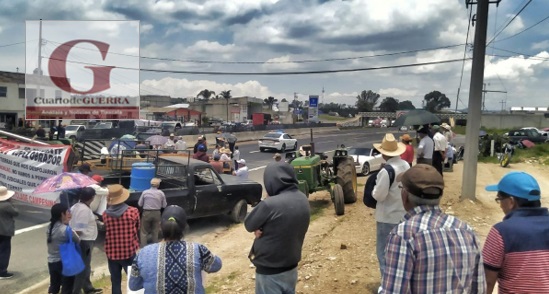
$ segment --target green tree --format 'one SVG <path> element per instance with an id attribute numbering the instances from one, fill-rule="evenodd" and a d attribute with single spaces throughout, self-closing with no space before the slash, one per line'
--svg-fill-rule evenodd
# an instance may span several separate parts
<path id="1" fill-rule="evenodd" d="M 431 112 L 437 112 L 444 108 L 448 108 L 452 105 L 451 104 L 450 100 L 446 97 L 446 95 L 438 91 L 432 91 L 424 96 L 424 101 L 426 102 L 426 106 L 425 109 Z"/>
<path id="2" fill-rule="evenodd" d="M 225 91 L 221 91 L 221 93 L 216 97 L 219 98 L 224 98 L 226 101 L 226 121 L 229 122 L 229 106 L 228 108 L 229 103 L 229 99 L 233 97 L 231 95 L 231 90 L 227 90 Z"/>
<path id="3" fill-rule="evenodd" d="M 269 105 L 269 109 L 272 110 L 274 103 L 275 105 L 278 101 L 278 100 L 271 96 L 267 97 L 269 98 L 264 99 L 265 104 Z"/>
<path id="4" fill-rule="evenodd" d="M 357 101 L 355 105 L 359 112 L 371 112 L 377 103 L 380 96 L 380 95 L 370 90 L 366 91 L 367 90 L 363 90 L 357 97 Z"/>
<path id="5" fill-rule="evenodd" d="M 416 108 L 410 100 L 406 100 L 398 103 L 398 110 L 411 110 L 416 109 Z"/>
<path id="6" fill-rule="evenodd" d="M 380 111 L 389 112 L 395 112 L 398 108 L 399 100 L 392 97 L 387 97 L 381 102 L 380 107 Z"/>
<path id="7" fill-rule="evenodd" d="M 207 90 L 209 89 L 204 89 L 197 94 L 196 98 L 199 99 L 200 99 L 201 96 L 203 100 L 208 100 L 211 98 L 209 97 L 215 96 L 215 92 L 213 91 Z"/>

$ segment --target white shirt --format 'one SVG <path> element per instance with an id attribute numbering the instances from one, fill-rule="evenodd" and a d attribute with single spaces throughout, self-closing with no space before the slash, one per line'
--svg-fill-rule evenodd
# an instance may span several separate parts
<path id="1" fill-rule="evenodd" d="M 221 153 L 220 160 L 220 161 L 224 162 L 227 161 L 231 161 L 231 160 L 230 156 L 225 153 L 223 153 L 222 155 Z"/>
<path id="2" fill-rule="evenodd" d="M 172 139 L 168 139 L 164 145 L 164 149 L 171 149 L 175 147 L 176 143 Z"/>
<path id="3" fill-rule="evenodd" d="M 434 145 L 434 150 L 437 151 L 446 151 L 448 144 L 448 143 L 445 136 L 439 132 L 436 132 L 433 137 Z"/>
<path id="4" fill-rule="evenodd" d="M 240 160 L 240 151 L 237 149 L 235 149 L 233 153 L 233 160 L 237 161 Z"/>
<path id="5" fill-rule="evenodd" d="M 235 172 L 236 177 L 243 179 L 248 179 L 249 174 L 247 166 L 241 166 L 243 167 L 238 167 L 240 168 L 236 171 Z"/>
<path id="6" fill-rule="evenodd" d="M 401 190 L 398 186 L 397 178 L 399 174 L 403 173 L 410 168 L 409 164 L 398 156 L 399 157 L 393 157 L 388 160 L 386 164 L 390 164 L 393 168 L 395 172 L 395 178 L 392 185 L 389 186 L 390 181 L 388 173 L 384 168 L 377 175 L 376 184 L 372 192 L 373 198 L 377 200 L 377 203 L 375 211 L 375 217 L 377 222 L 393 224 L 399 224 L 406 212 L 403 206 L 401 194 Z"/>
<path id="7" fill-rule="evenodd" d="M 108 188 L 99 186 L 100 185 L 95 184 L 88 186 L 94 189 L 96 193 L 96 195 L 94 199 L 90 205 L 90 209 L 97 214 L 101 215 L 105 211 L 107 206 Z"/>
<path id="8" fill-rule="evenodd" d="M 187 148 L 186 142 L 183 140 L 178 140 L 175 144 L 175 149 L 179 151 L 184 150 L 188 149 Z"/>
<path id="9" fill-rule="evenodd" d="M 426 135 L 425 137 L 421 139 L 419 144 L 418 147 L 418 151 L 417 158 L 433 159 L 432 158 L 434 147 L 434 143 L 432 139 L 428 136 Z"/>
<path id="10" fill-rule="evenodd" d="M 72 206 L 71 211 L 72 217 L 69 223 L 72 228 L 76 231 L 81 232 L 79 235 L 81 240 L 94 241 L 98 235 L 98 231 L 95 217 L 91 209 L 84 203 L 79 202 Z"/>

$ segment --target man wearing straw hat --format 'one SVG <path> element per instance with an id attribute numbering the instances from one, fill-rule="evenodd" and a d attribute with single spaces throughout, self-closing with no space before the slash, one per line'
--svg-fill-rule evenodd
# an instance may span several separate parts
<path id="1" fill-rule="evenodd" d="M 112 294 L 122 294 L 121 287 L 122 277 L 121 273 L 123 269 L 127 273 L 127 268 L 131 265 L 134 258 L 139 247 L 138 230 L 140 223 L 139 211 L 136 207 L 131 207 L 124 203 L 129 198 L 130 192 L 120 184 L 108 185 L 109 194 L 108 197 L 108 208 L 103 214 L 103 219 L 106 231 L 104 248 L 108 261 L 108 266 L 111 277 L 112 290 Z"/>
<path id="2" fill-rule="evenodd" d="M 381 143 L 373 144 L 374 148 L 378 150 L 386 161 L 386 165 L 390 165 L 394 171 L 394 178 L 392 184 L 389 173 L 384 167 L 377 175 L 376 182 L 372 192 L 372 196 L 377 202 L 375 213 L 376 223 L 376 252 L 381 272 L 381 276 L 383 276 L 385 264 L 384 254 L 387 238 L 392 229 L 401 221 L 406 212 L 401 199 L 401 192 L 396 179 L 400 174 L 408 170 L 410 167 L 408 163 L 400 158 L 400 155 L 405 152 L 406 146 L 402 143 L 397 141 L 392 133 L 387 133 L 384 137 Z"/>
<path id="3" fill-rule="evenodd" d="M 7 270 L 9 263 L 11 252 L 11 240 L 15 232 L 15 223 L 14 218 L 18 215 L 18 211 L 10 200 L 15 192 L 7 189 L 5 186 L 0 186 L 0 279 L 8 279 L 13 277 L 13 273 L 9 273 Z"/>

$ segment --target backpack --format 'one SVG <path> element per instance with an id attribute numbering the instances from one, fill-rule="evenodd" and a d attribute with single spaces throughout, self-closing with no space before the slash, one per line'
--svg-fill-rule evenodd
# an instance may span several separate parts
<path id="1" fill-rule="evenodd" d="M 367 180 L 365 184 L 364 194 L 363 201 L 366 206 L 375 209 L 377 204 L 377 200 L 373 198 L 372 194 L 374 188 L 376 184 L 377 175 L 381 170 L 378 171 L 373 173 L 372 173 Z M 394 169 L 391 165 L 388 164 L 383 167 L 388 173 L 390 182 L 389 188 L 393 183 L 395 178 L 395 173 Z"/>

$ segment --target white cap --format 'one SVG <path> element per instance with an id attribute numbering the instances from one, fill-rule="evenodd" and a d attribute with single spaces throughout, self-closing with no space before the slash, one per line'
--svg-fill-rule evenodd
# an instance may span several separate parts
<path id="1" fill-rule="evenodd" d="M 244 159 L 241 159 L 236 162 L 239 164 L 244 164 L 245 166 L 246 162 Z"/>

